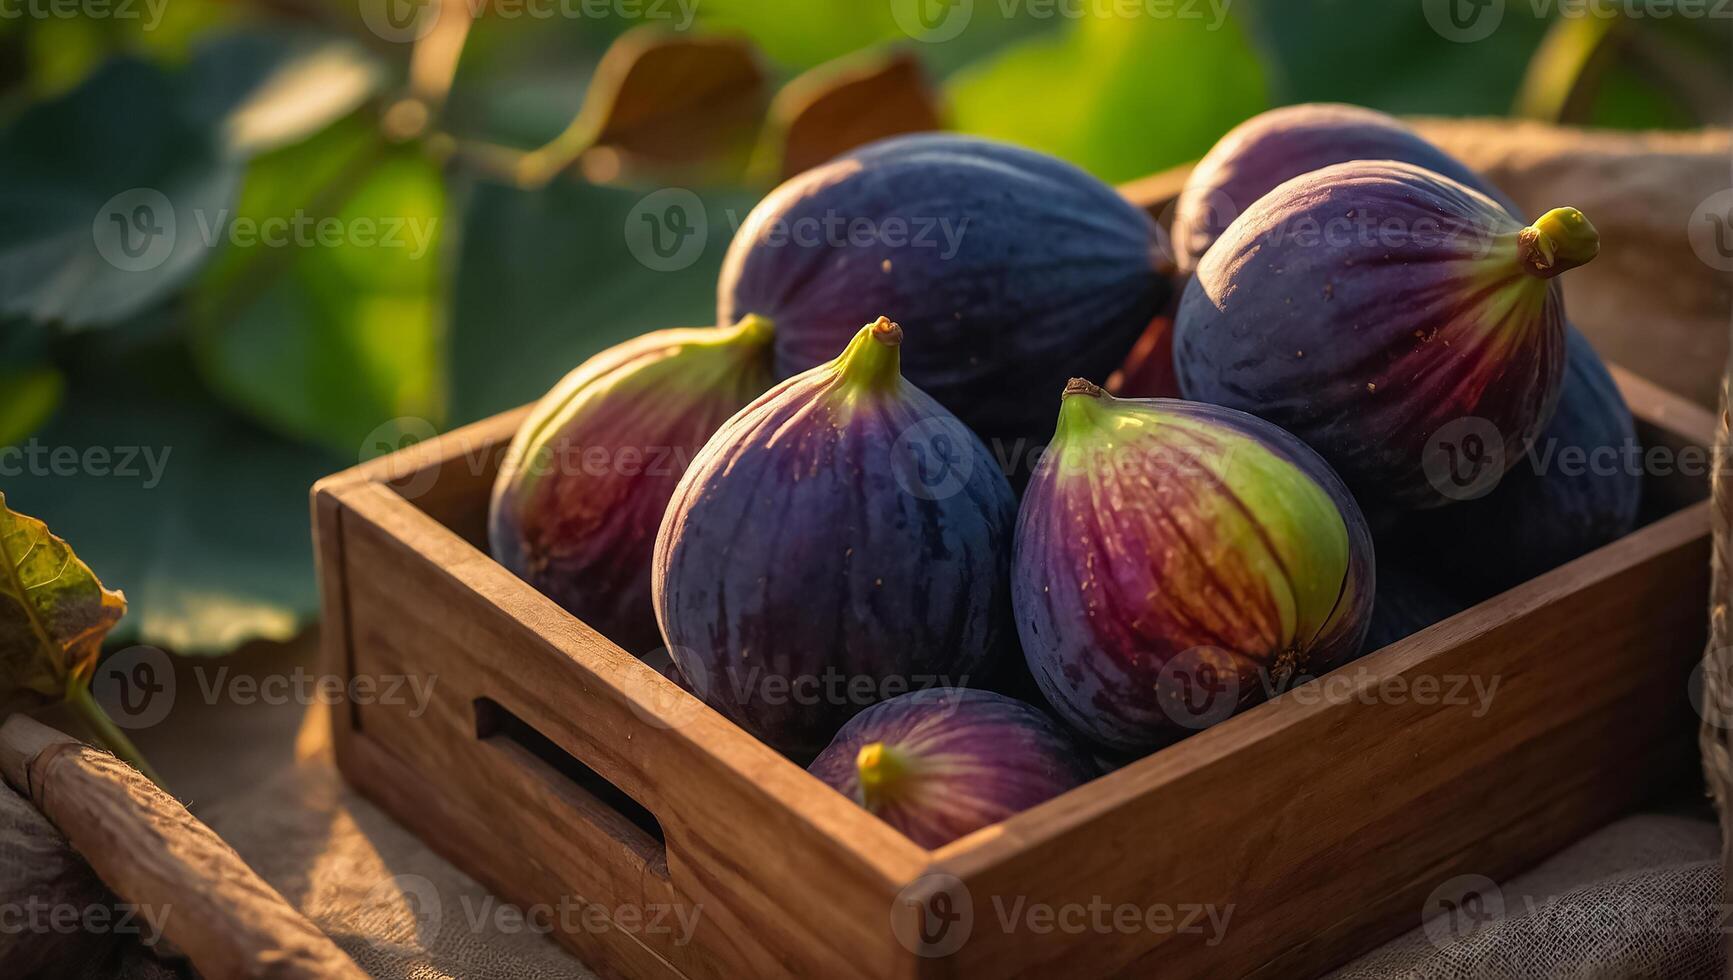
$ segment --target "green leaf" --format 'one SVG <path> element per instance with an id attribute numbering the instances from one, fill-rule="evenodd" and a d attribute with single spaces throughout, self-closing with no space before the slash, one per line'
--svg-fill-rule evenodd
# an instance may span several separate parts
<path id="1" fill-rule="evenodd" d="M 380 63 L 353 42 L 280 31 L 272 35 L 240 33 L 222 37 L 198 46 L 182 79 L 184 111 L 194 120 L 210 122 L 222 146 L 230 155 L 251 156 L 302 140 L 348 114 L 381 89 L 387 78 Z"/>
<path id="2" fill-rule="evenodd" d="M 254 161 L 237 207 L 217 232 L 229 245 L 198 283 L 193 296 L 194 347 L 201 370 L 214 391 L 279 432 L 352 456 L 377 426 L 393 417 L 412 416 L 437 424 L 443 417 L 440 235 L 444 218 L 444 189 L 438 170 L 413 147 L 387 147 L 363 112 L 311 139 Z"/>
<path id="3" fill-rule="evenodd" d="M 313 617 L 317 608 L 305 498 L 312 481 L 357 461 L 358 453 L 341 459 L 279 439 L 233 415 L 202 393 L 182 354 L 170 352 L 162 358 L 138 355 L 89 363 L 67 391 L 68 410 L 20 447 L 0 451 L 7 496 L 12 504 L 37 515 L 79 546 L 81 556 L 127 593 L 132 612 L 115 633 L 116 641 L 148 643 L 183 653 L 223 653 L 252 638 L 288 639 Z"/>
<path id="4" fill-rule="evenodd" d="M 1308 4 L 1287 0 L 1260 0 L 1251 4 L 1235 4 L 1236 15 L 1243 13 L 1270 59 L 1279 102 L 1338 101 L 1355 103 L 1398 114 L 1505 115 L 1523 78 L 1527 63 L 1546 29 L 1546 19 L 1534 17 L 1530 3 L 1508 2 L 1496 32 L 1468 45 L 1447 38 L 1429 23 L 1426 12 L 1446 10 L 1443 4 L 1381 0 L 1320 0 Z"/>
<path id="5" fill-rule="evenodd" d="M 240 183 L 242 158 L 251 153 L 302 138 L 352 108 L 380 85 L 378 70 L 352 45 L 288 35 L 270 38 L 242 35 L 214 41 L 198 49 L 186 71 L 176 75 L 134 58 L 112 59 L 67 96 L 35 104 L 0 134 L 0 315 L 78 327 L 112 325 L 158 303 L 183 286 L 209 258 L 218 242 L 207 232 L 215 216 L 227 211 Z"/>
<path id="6" fill-rule="evenodd" d="M 40 701 L 59 700 L 72 682 L 86 679 L 93 668 L 104 638 L 123 617 L 127 604 L 122 592 L 107 590 L 64 540 L 54 535 L 42 521 L 10 510 L 5 493 L 0 492 L 0 705 L 12 705 L 33 695 Z"/>
<path id="7" fill-rule="evenodd" d="M 52 367 L 39 366 L 26 368 L 0 368 L 0 447 L 11 446 L 29 436 L 46 422 L 60 405 L 64 386 L 64 376 Z"/>
<path id="8" fill-rule="evenodd" d="M 1095 15 L 1077 21 L 1058 34 L 1028 39 L 953 77 L 947 89 L 956 126 L 963 131 L 1009 140 L 1066 158 L 1111 182 L 1128 180 L 1202 156 L 1229 127 L 1267 107 L 1268 99 L 1261 63 L 1237 21 L 1229 16 L 1218 23 L 1206 5 L 1198 7 L 1198 17 L 1118 17 Z"/>
<path id="9" fill-rule="evenodd" d="M 677 188 L 649 191 L 561 182 L 530 192 L 487 183 L 474 184 L 463 194 L 461 239 L 453 297 L 450 348 L 452 422 L 466 422 L 537 399 L 569 369 L 606 347 L 655 328 L 714 324 L 717 280 L 726 244 L 757 198 L 747 192 L 695 192 Z M 692 224 L 703 223 L 702 243 L 680 251 L 672 263 L 661 261 L 632 233 L 670 204 L 690 208 Z"/>
<path id="10" fill-rule="evenodd" d="M 189 279 L 209 254 L 196 229 L 195 215 L 225 208 L 239 183 L 239 168 L 220 154 L 205 131 L 179 114 L 174 80 L 155 67 L 129 58 L 110 62 L 66 98 L 36 104 L 0 135 L 0 314 L 78 326 L 113 324 L 166 297 Z"/>
<path id="11" fill-rule="evenodd" d="M 798 69 L 809 68 L 870 45 L 909 38 L 899 27 L 890 3 L 855 0 L 703 0 L 695 5 L 699 22 L 710 32 L 733 32 L 749 36 L 767 56 L 788 67 Z"/>

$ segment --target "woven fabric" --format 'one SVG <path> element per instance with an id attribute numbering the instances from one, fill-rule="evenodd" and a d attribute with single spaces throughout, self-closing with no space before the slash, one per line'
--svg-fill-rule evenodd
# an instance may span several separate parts
<path id="1" fill-rule="evenodd" d="M 530 923 L 347 787 L 326 757 L 295 764 L 246 795 L 210 808 L 203 817 L 261 874 L 374 977 L 419 980 L 586 980 L 595 976 Z"/>
<path id="2" fill-rule="evenodd" d="M 1724 978 L 1718 830 L 1710 821 L 1663 815 L 1642 815 L 1615 823 L 1564 851 L 1531 872 L 1498 886 L 1482 881 L 1464 881 L 1470 894 L 1439 894 L 1417 913 L 1451 909 L 1332 975 L 1332 980 L 1411 978 L 1430 980 L 1529 980 L 1533 978 L 1592 980 Z"/>

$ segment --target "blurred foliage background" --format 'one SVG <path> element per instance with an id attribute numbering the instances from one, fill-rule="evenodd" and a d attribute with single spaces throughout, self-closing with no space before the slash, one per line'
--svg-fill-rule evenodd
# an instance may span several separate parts
<path id="1" fill-rule="evenodd" d="M 1726 123 L 1733 70 L 1733 15 L 1686 17 L 1666 0 L 1630 4 L 1634 16 L 1565 16 L 1583 5 L 1493 1 L 1497 29 L 1470 39 L 1455 0 L 318 0 L 9 0 L 0 10 L 0 447 L 0 485 L 13 507 L 47 520 L 133 607 L 118 636 L 196 654 L 294 634 L 316 611 L 305 493 L 317 477 L 534 398 L 592 352 L 647 329 L 712 322 L 717 271 L 734 226 L 780 176 L 864 137 L 936 124 L 1016 141 L 1066 157 L 1109 181 L 1124 181 L 1198 158 L 1230 126 L 1272 105 L 1347 100 L 1402 114 L 1513 115 L 1598 126 L 1662 129 Z M 674 187 L 696 195 L 701 242 L 671 262 L 643 240 L 644 202 Z M 162 232 L 171 246 L 139 262 L 115 253 L 116 234 Z M 161 195 L 172 215 L 131 213 L 141 191 Z"/>

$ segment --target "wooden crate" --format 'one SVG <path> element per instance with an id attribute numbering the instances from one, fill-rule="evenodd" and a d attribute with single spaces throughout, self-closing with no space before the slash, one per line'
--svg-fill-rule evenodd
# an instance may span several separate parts
<path id="1" fill-rule="evenodd" d="M 1004 822 L 930 852 L 914 844 L 588 628 L 487 557 L 483 525 L 491 479 L 523 410 L 499 416 L 324 480 L 313 491 L 327 670 L 345 676 L 427 675 L 434 683 L 426 711 L 384 703 L 354 704 L 333 713 L 338 762 L 350 782 L 509 902 L 569 910 L 555 937 L 598 971 L 624 977 L 832 976 L 836 977 L 1297 976 L 1321 972 L 1421 923 L 1429 895 L 1453 876 L 1512 874 L 1645 801 L 1696 779 L 1695 718 L 1686 690 L 1704 641 L 1710 528 L 1706 476 L 1650 475 L 1644 526 L 1634 534 L 1337 671 L 1330 698 L 1305 686 Z M 1646 444 L 1705 466 L 1713 419 L 1701 408 L 1615 369 Z M 1498 684 L 1490 703 L 1446 693 L 1471 679 Z M 1189 918 L 1206 909 L 1228 916 L 1225 932 Z"/>

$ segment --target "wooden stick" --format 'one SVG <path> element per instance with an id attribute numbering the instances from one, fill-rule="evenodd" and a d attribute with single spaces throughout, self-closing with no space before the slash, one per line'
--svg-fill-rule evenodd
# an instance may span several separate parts
<path id="1" fill-rule="evenodd" d="M 165 936 L 203 976 L 210 978 L 330 978 L 364 980 L 365 975 L 335 944 L 244 863 L 238 854 L 175 800 L 141 774 L 112 756 L 20 714 L 0 725 L 0 769 L 8 783 L 34 803 L 86 859 L 101 879 L 125 902 L 158 916 Z"/>

